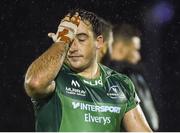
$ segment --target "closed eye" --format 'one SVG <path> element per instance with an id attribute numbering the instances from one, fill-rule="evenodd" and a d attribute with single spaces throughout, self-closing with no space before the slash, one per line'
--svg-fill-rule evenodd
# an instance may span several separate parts
<path id="1" fill-rule="evenodd" d="M 81 42 L 86 41 L 84 40 L 88 39 L 89 36 L 87 34 L 83 33 L 80 33 L 76 35 L 77 39 Z"/>
<path id="2" fill-rule="evenodd" d="M 86 40 L 86 39 L 83 38 L 83 39 L 78 38 L 79 41 L 82 42 Z"/>

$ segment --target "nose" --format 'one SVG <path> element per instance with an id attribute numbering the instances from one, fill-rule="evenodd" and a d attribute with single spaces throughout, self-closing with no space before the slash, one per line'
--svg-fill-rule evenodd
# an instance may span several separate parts
<path id="1" fill-rule="evenodd" d="M 78 51 L 78 44 L 75 38 L 74 40 L 70 46 L 69 51 L 70 53 L 74 53 L 74 52 Z"/>

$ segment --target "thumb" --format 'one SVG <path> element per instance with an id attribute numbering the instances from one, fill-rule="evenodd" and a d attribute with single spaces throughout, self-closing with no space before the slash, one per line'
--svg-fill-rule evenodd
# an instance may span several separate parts
<path id="1" fill-rule="evenodd" d="M 48 33 L 48 37 L 51 38 L 53 38 L 55 35 L 55 33 L 50 33 L 52 32 Z"/>

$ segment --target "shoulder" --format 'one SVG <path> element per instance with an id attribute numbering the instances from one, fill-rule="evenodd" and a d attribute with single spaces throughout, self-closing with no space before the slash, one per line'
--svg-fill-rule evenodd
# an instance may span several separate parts
<path id="1" fill-rule="evenodd" d="M 119 84 L 124 87 L 121 88 L 125 89 L 122 91 L 124 91 L 128 94 L 130 95 L 130 93 L 134 93 L 135 92 L 135 88 L 133 83 L 130 78 L 126 75 L 118 72 L 107 67 L 108 66 L 101 65 L 100 66 L 104 73 L 106 79 L 109 80 L 109 79 L 119 83 Z"/>
<path id="2" fill-rule="evenodd" d="M 100 65 L 100 66 L 104 73 L 106 77 L 110 77 L 109 76 L 117 78 L 117 80 L 120 80 L 126 82 L 130 82 L 131 81 L 129 77 L 126 75 L 118 72 L 108 67 L 101 64 Z"/>

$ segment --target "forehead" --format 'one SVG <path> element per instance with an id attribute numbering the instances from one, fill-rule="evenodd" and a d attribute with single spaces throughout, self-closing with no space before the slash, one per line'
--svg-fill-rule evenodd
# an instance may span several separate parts
<path id="1" fill-rule="evenodd" d="M 92 28 L 91 24 L 87 21 L 83 21 L 81 20 L 77 30 L 77 34 L 84 33 L 89 34 L 87 35 L 92 34 Z"/>

